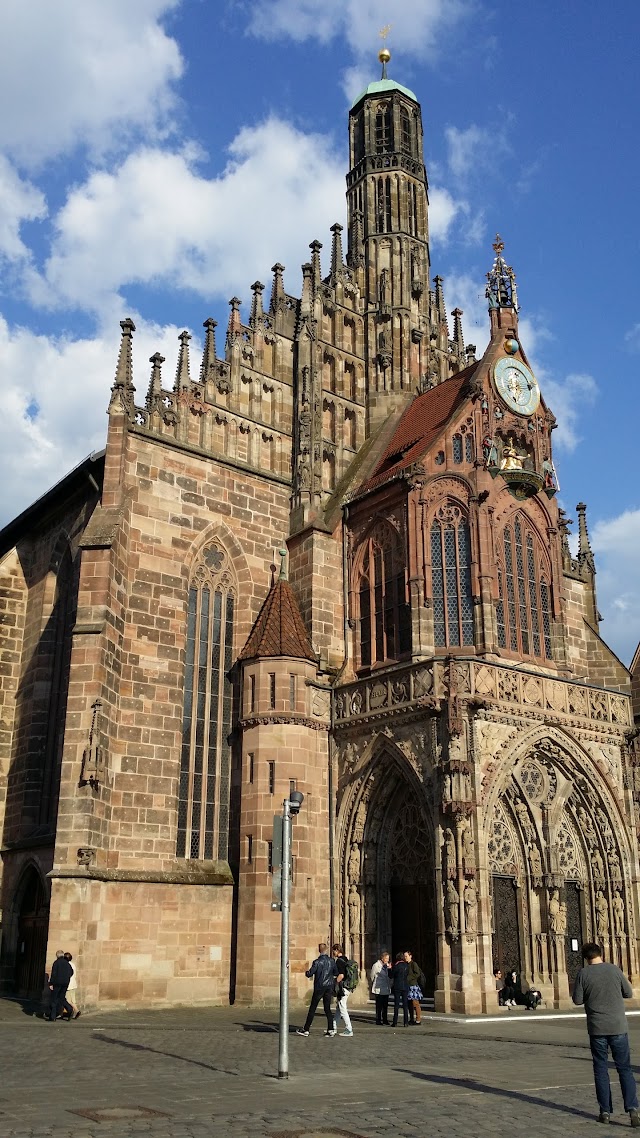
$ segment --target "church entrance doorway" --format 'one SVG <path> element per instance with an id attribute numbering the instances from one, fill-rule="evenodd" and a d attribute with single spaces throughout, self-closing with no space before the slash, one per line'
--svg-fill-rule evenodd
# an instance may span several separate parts
<path id="1" fill-rule="evenodd" d="M 426 805 L 422 800 L 421 788 L 411 782 L 399 766 L 386 756 L 379 756 L 385 763 L 384 780 L 377 777 L 378 768 L 374 767 L 368 785 L 356 809 L 347 859 L 346 887 L 351 898 L 356 890 L 362 901 L 361 942 L 362 968 L 369 970 L 381 951 L 386 950 L 394 954 L 410 950 L 426 976 L 425 995 L 432 996 L 435 987 L 436 955 L 435 873 L 432 836 Z M 346 916 L 352 934 L 353 920 L 349 907 Z M 351 935 L 349 943 L 355 947 L 356 939 Z M 354 878 L 361 872 L 360 883 Z"/>
<path id="2" fill-rule="evenodd" d="M 15 973 L 15 988 L 17 995 L 24 997 L 40 996 L 44 986 L 49 913 L 48 902 L 45 889 L 40 876 L 34 867 L 30 867 L 22 881 L 17 923 L 18 931 Z"/>
<path id="3" fill-rule="evenodd" d="M 521 953 L 516 883 L 513 877 L 493 876 L 492 881 L 493 921 L 493 967 L 501 969 L 504 974 L 511 970 L 521 971 Z"/>
<path id="4" fill-rule="evenodd" d="M 566 882 L 565 888 L 567 911 L 566 960 L 567 973 L 571 991 L 577 974 L 583 964 L 581 950 L 583 942 L 583 931 L 582 914 L 581 891 L 578 883 L 574 881 Z"/>

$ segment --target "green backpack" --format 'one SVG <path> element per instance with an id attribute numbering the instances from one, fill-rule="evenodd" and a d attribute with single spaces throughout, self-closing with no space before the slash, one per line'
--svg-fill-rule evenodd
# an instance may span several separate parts
<path id="1" fill-rule="evenodd" d="M 358 966 L 355 960 L 352 959 L 347 961 L 347 966 L 343 984 L 349 991 L 354 991 L 357 986 L 359 979 L 359 971 Z"/>

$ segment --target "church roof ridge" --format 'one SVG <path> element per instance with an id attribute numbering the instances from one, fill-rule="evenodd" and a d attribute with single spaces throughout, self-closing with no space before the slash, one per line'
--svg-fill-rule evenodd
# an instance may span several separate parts
<path id="1" fill-rule="evenodd" d="M 294 591 L 288 580 L 281 577 L 273 583 L 257 617 L 245 646 L 240 654 L 240 659 L 247 660 L 263 657 L 271 658 L 288 657 L 308 660 L 315 663 L 317 658 L 312 646 Z"/>

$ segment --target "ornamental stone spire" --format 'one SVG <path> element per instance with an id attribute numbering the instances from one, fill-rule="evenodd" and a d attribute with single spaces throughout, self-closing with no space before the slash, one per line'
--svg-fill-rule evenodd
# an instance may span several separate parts
<path id="1" fill-rule="evenodd" d="M 215 330 L 217 326 L 217 322 L 212 318 L 208 318 L 202 323 L 205 330 L 205 341 L 201 366 L 200 371 L 200 383 L 204 384 L 209 376 L 211 370 L 215 364 L 216 356 L 216 349 Z"/>
<path id="2" fill-rule="evenodd" d="M 189 343 L 191 336 L 187 330 L 183 330 L 178 337 L 180 344 L 177 369 L 174 390 L 177 392 L 189 390 L 191 382 L 190 378 L 189 361 Z"/>
<path id="3" fill-rule="evenodd" d="M 133 383 L 133 369 L 132 336 L 136 329 L 132 318 L 127 318 L 119 322 L 122 332 L 115 378 L 111 393 L 109 411 L 120 409 L 130 413 L 133 409 L 133 397 L 135 390 Z"/>

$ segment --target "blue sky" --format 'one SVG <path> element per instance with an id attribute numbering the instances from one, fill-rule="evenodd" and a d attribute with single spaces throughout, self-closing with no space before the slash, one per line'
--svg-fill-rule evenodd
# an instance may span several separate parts
<path id="1" fill-rule="evenodd" d="M 401 7 L 382 0 L 72 0 L 4 0 L 0 70 L 0 360 L 4 396 L 0 432 L 0 523 L 8 520 L 92 449 L 102 446 L 122 316 L 135 317 L 136 384 L 141 398 L 148 382 L 148 357 L 158 348 L 166 356 L 165 381 L 175 370 L 178 332 L 188 326 L 196 353 L 205 317 L 219 319 L 221 346 L 231 295 L 248 301 L 253 280 L 270 281 L 270 265 L 283 261 L 287 290 L 299 293 L 299 268 L 314 237 L 329 245 L 329 225 L 344 218 L 348 106 L 353 96 L 378 73 L 379 28 L 390 22 L 391 76 L 413 89 L 422 104 L 431 209 L 433 271 L 444 275 L 447 304 L 463 308 L 466 339 L 484 348 L 488 329 L 482 286 L 498 230 L 518 279 L 523 344 L 559 423 L 554 445 L 563 503 L 572 517 L 577 500 L 585 499 L 597 558 L 601 632 L 627 663 L 640 636 L 640 494 L 636 474 L 640 333 L 637 274 L 640 239 L 637 220 L 640 124 L 637 67 L 640 9 L 630 0 L 609 8 L 593 1 L 498 6 L 483 0 L 406 0 Z"/>

